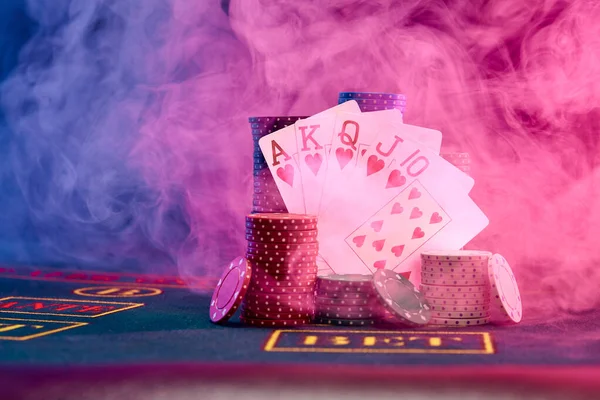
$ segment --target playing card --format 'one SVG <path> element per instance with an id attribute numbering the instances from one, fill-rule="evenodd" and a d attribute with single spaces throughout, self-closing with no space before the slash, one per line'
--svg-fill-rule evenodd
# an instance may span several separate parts
<path id="1" fill-rule="evenodd" d="M 454 193 L 465 198 L 474 184 L 474 180 L 424 146 L 407 138 L 403 138 L 397 133 L 380 134 L 375 142 L 367 150 L 361 165 L 355 168 L 352 175 L 340 186 L 332 197 L 326 213 L 321 212 L 319 225 L 320 247 L 320 254 L 336 273 L 346 273 L 351 270 L 355 273 L 370 273 L 364 264 L 356 267 L 356 256 L 354 252 L 348 253 L 341 244 L 348 234 L 364 223 L 365 219 L 372 215 L 410 185 L 418 178 L 430 193 Z"/>
<path id="2" fill-rule="evenodd" d="M 296 138 L 295 124 L 289 126 L 263 137 L 259 141 L 259 146 L 268 164 L 271 173 L 288 211 L 294 213 L 306 214 L 303 188 L 299 162 L 298 145 Z M 303 121 L 308 121 L 312 118 L 330 116 L 333 118 L 338 112 L 343 111 L 360 112 L 360 108 L 355 101 L 349 101 L 331 108 L 315 115 Z"/>
<path id="3" fill-rule="evenodd" d="M 451 218 L 418 180 L 407 187 L 398 195 L 368 219 L 345 239 L 347 244 L 371 272 L 382 268 L 394 269 L 450 223 Z"/>
<path id="4" fill-rule="evenodd" d="M 331 204 L 331 200 L 337 196 L 340 189 L 350 193 L 353 189 L 353 170 L 356 166 L 361 154 L 365 154 L 369 146 L 378 135 L 380 129 L 402 123 L 402 113 L 398 110 L 384 110 L 380 111 L 359 114 L 348 112 L 338 113 L 335 122 L 334 133 L 331 138 L 330 149 L 327 162 L 328 166 L 324 185 L 326 189 L 323 191 L 321 204 L 320 215 L 324 213 Z"/>
<path id="5" fill-rule="evenodd" d="M 259 145 L 287 209 L 291 213 L 305 214 L 304 198 L 300 174 L 297 161 L 297 148 L 293 125 L 292 125 L 265 136 L 259 140 Z"/>
<path id="6" fill-rule="evenodd" d="M 299 157 L 299 166 L 304 196 L 305 210 L 306 214 L 318 215 L 325 178 L 327 170 L 327 155 L 325 146 L 331 139 L 334 129 L 335 119 L 335 115 L 330 116 L 316 117 L 296 122 L 295 126 L 297 145 Z"/>

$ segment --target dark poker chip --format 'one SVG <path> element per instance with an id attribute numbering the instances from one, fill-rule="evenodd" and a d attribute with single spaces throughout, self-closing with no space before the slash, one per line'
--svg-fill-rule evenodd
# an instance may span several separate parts
<path id="1" fill-rule="evenodd" d="M 344 102 L 349 100 L 353 100 L 357 102 L 359 106 L 387 107 L 396 108 L 402 107 L 402 108 L 406 107 L 406 102 L 399 100 L 387 100 L 365 99 L 346 99 L 340 98 L 338 101 Z"/>
<path id="2" fill-rule="evenodd" d="M 398 109 L 403 115 L 406 111 L 407 110 L 403 107 L 385 107 L 371 106 L 367 106 L 361 105 L 359 107 L 362 112 L 371 112 L 387 110 Z"/>
<path id="3" fill-rule="evenodd" d="M 387 310 L 399 318 L 411 324 L 418 325 L 424 325 L 428 323 L 431 318 L 431 311 L 426 299 L 412 283 L 402 276 L 390 270 L 380 269 L 375 272 L 373 276 L 373 285 L 382 303 Z"/>
<path id="4" fill-rule="evenodd" d="M 336 306 L 373 306 L 377 305 L 377 298 L 358 298 L 352 299 L 338 298 L 324 297 L 316 294 L 315 299 L 315 303 L 319 305 Z"/>
<path id="5" fill-rule="evenodd" d="M 349 91 L 345 92 L 339 92 L 338 98 L 345 98 L 357 100 L 360 99 L 394 100 L 402 100 L 406 101 L 406 96 L 403 94 L 386 93 L 378 92 L 358 92 Z"/>
<path id="6" fill-rule="evenodd" d="M 375 324 L 377 320 L 371 319 L 348 319 L 330 318 L 316 317 L 313 321 L 318 324 L 323 324 L 343 326 L 370 326 Z"/>
<path id="7" fill-rule="evenodd" d="M 256 327 L 262 327 L 266 328 L 277 327 L 289 327 L 306 325 L 311 322 L 311 318 L 300 319 L 290 320 L 277 320 L 259 319 L 251 318 L 240 316 L 240 321 L 245 324 Z"/>

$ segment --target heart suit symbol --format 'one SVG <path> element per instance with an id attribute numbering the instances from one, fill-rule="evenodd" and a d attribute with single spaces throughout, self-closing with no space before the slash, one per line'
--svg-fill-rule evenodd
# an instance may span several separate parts
<path id="1" fill-rule="evenodd" d="M 403 208 L 400 203 L 395 203 L 392 208 L 391 214 L 399 214 L 403 212 Z"/>
<path id="2" fill-rule="evenodd" d="M 354 152 L 350 149 L 337 148 L 335 152 L 336 156 L 337 159 L 340 166 L 340 169 L 344 169 L 345 166 L 349 163 L 352 158 Z"/>
<path id="3" fill-rule="evenodd" d="M 375 232 L 380 232 L 381 229 L 384 222 L 383 220 L 378 220 L 380 221 L 375 221 L 371 223 L 371 226 Z"/>
<path id="4" fill-rule="evenodd" d="M 373 242 L 372 245 L 375 249 L 378 253 L 379 252 L 382 250 L 385 243 L 385 239 L 381 239 Z"/>
<path id="5" fill-rule="evenodd" d="M 400 257 L 403 251 L 405 246 L 403 245 L 399 245 L 391 248 L 392 253 L 397 257 Z"/>
<path id="6" fill-rule="evenodd" d="M 381 261 L 377 261 L 373 264 L 374 268 L 379 269 L 384 269 L 386 264 L 386 260 L 379 260 Z"/>
<path id="7" fill-rule="evenodd" d="M 393 170 L 388 177 L 386 188 L 392 188 L 401 186 L 405 184 L 407 179 L 403 176 L 402 176 L 399 170 Z"/>
<path id="8" fill-rule="evenodd" d="M 357 236 L 352 239 L 352 240 L 356 245 L 356 246 L 360 248 L 364 243 L 366 236 L 367 235 L 360 235 L 362 236 Z"/>
<path id="9" fill-rule="evenodd" d="M 306 164 L 316 177 L 317 175 L 323 160 L 322 159 L 321 154 L 317 153 L 313 155 L 308 154 L 305 158 L 305 162 Z"/>
<path id="10" fill-rule="evenodd" d="M 420 227 L 417 227 L 413 232 L 412 239 L 416 239 L 424 237 L 424 233 Z"/>
<path id="11" fill-rule="evenodd" d="M 418 207 L 414 207 L 411 212 L 410 219 L 420 218 L 421 217 L 423 213 L 420 211 Z"/>
<path id="12" fill-rule="evenodd" d="M 416 188 L 412 188 L 409 194 L 408 199 L 410 200 L 418 198 L 421 196 L 421 192 L 415 187 Z"/>
<path id="13" fill-rule="evenodd" d="M 293 187 L 294 173 L 294 167 L 289 164 L 284 167 L 279 167 L 276 172 L 278 177 L 282 180 L 288 184 Z"/>
<path id="14" fill-rule="evenodd" d="M 368 176 L 377 172 L 384 168 L 385 164 L 383 160 L 379 159 L 376 155 L 372 155 L 368 158 L 367 165 L 367 176 Z"/>
<path id="15" fill-rule="evenodd" d="M 434 212 L 431 216 L 430 220 L 430 224 L 438 223 L 442 221 L 442 217 L 440 216 L 438 212 Z"/>

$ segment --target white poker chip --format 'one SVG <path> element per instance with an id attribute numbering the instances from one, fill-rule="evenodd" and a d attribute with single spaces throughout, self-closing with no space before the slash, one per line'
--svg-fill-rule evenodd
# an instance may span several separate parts
<path id="1" fill-rule="evenodd" d="M 514 275 L 510 266 L 504 257 L 499 254 L 494 254 L 491 258 L 489 264 L 489 272 L 492 294 L 497 301 L 491 303 L 496 309 L 516 323 L 520 322 L 522 318 L 522 302 L 518 286 Z"/>
<path id="2" fill-rule="evenodd" d="M 492 253 L 487 251 L 469 250 L 432 250 L 428 251 L 421 252 L 421 260 L 448 261 L 458 261 L 456 262 L 465 261 L 487 261 L 492 255 Z"/>

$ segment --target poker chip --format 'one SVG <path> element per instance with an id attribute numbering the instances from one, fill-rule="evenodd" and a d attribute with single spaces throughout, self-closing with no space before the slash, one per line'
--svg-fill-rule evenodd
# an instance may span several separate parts
<path id="1" fill-rule="evenodd" d="M 347 319 L 374 319 L 378 317 L 377 313 L 370 309 L 366 307 L 354 307 L 357 308 L 362 308 L 362 311 L 358 311 L 330 310 L 320 307 L 316 313 L 316 317 L 324 318 Z M 333 309 L 339 309 L 343 307 L 330 307 Z"/>
<path id="2" fill-rule="evenodd" d="M 313 290 L 312 286 L 293 287 L 291 286 L 268 286 L 257 284 L 256 285 L 251 283 L 248 290 L 252 291 L 254 293 L 261 293 L 268 294 L 266 293 L 277 294 L 311 294 Z"/>
<path id="3" fill-rule="evenodd" d="M 392 271 L 384 269 L 380 269 L 374 273 L 372 283 L 379 298 L 386 309 L 404 322 L 416 325 L 423 325 L 429 322 L 431 315 L 430 308 L 425 298 L 413 284 L 402 276 Z"/>
<path id="4" fill-rule="evenodd" d="M 242 307 L 241 312 L 241 316 L 245 318 L 259 319 L 278 320 L 286 320 L 307 319 L 311 319 L 314 315 L 314 311 L 285 311 L 287 312 L 279 311 L 262 311 L 250 309 Z"/>
<path id="5" fill-rule="evenodd" d="M 471 297 L 467 298 L 463 297 L 442 297 L 438 298 L 434 297 L 426 296 L 428 302 L 432 307 L 437 305 L 438 306 L 482 306 L 489 307 L 490 301 L 490 296 L 478 297 Z"/>
<path id="6" fill-rule="evenodd" d="M 483 261 L 487 262 L 493 253 L 485 251 L 471 250 L 456 250 L 452 251 L 446 250 L 442 250 L 440 251 L 426 251 L 421 253 L 421 260 L 451 261 L 459 262 L 462 261 Z"/>
<path id="7" fill-rule="evenodd" d="M 299 252 L 305 250 L 307 251 L 312 250 L 318 250 L 318 242 L 296 243 L 286 243 L 272 242 L 274 243 L 248 240 L 247 242 L 248 248 L 252 248 L 268 250 L 292 251 Z"/>
<path id="8" fill-rule="evenodd" d="M 480 295 L 484 294 L 489 296 L 489 288 L 486 286 L 441 286 L 437 285 L 421 284 L 420 288 L 423 293 L 449 293 L 447 294 L 453 293 L 462 294 L 467 293 L 471 294 L 474 293 Z"/>
<path id="9" fill-rule="evenodd" d="M 374 106 L 362 104 L 359 104 L 359 109 L 360 107 L 361 112 L 370 112 L 387 110 L 396 109 L 400 110 L 403 115 L 406 111 L 405 107 L 389 106 Z"/>
<path id="10" fill-rule="evenodd" d="M 307 269 L 318 268 L 316 261 L 316 255 L 318 254 L 316 250 L 281 251 L 275 250 L 267 250 L 252 248 L 247 248 L 247 252 L 246 255 L 248 259 L 259 267 L 266 270 L 283 269 Z"/>
<path id="11" fill-rule="evenodd" d="M 518 286 L 512 270 L 504 257 L 499 254 L 494 254 L 490 260 L 490 270 L 489 275 L 491 284 L 491 288 L 495 301 L 492 306 L 499 311 L 503 317 L 507 317 L 511 320 L 516 323 L 520 322 L 522 318 L 522 303 Z"/>
<path id="12" fill-rule="evenodd" d="M 422 284 L 433 285 L 453 286 L 455 287 L 466 286 L 473 287 L 477 286 L 481 286 L 485 287 L 488 283 L 487 278 L 471 279 L 456 279 L 444 278 L 434 279 L 426 277 L 422 277 L 421 280 Z"/>
<path id="13" fill-rule="evenodd" d="M 488 275 L 481 272 L 460 273 L 460 272 L 451 273 L 429 272 L 422 268 L 422 278 L 438 280 L 483 280 L 487 282 Z"/>
<path id="14" fill-rule="evenodd" d="M 489 311 L 459 311 L 455 312 L 447 311 L 432 311 L 432 318 L 439 318 L 462 319 L 485 318 L 491 317 Z"/>
<path id="15" fill-rule="evenodd" d="M 490 309 L 489 304 L 473 305 L 445 305 L 447 304 L 440 305 L 433 303 L 430 306 L 431 310 L 437 312 L 441 312 L 445 311 L 450 312 L 469 312 L 484 311 L 489 312 Z"/>
<path id="16" fill-rule="evenodd" d="M 244 299 L 244 302 L 253 302 L 262 306 L 288 306 L 292 307 L 314 305 L 314 297 L 311 292 L 300 294 L 274 294 L 252 293 L 248 293 Z"/>
<path id="17" fill-rule="evenodd" d="M 247 236 L 254 236 L 259 239 L 264 238 L 268 241 L 273 238 L 281 240 L 288 239 L 297 239 L 304 238 L 311 239 L 311 242 L 315 240 L 317 236 L 317 230 L 280 230 L 260 229 L 246 228 L 245 232 Z M 262 240 L 251 240 L 257 242 Z"/>
<path id="18" fill-rule="evenodd" d="M 318 324 L 323 324 L 343 326 L 365 326 L 374 325 L 376 321 L 368 319 L 350 319 L 332 318 L 316 317 L 313 321 Z"/>
<path id="19" fill-rule="evenodd" d="M 452 265 L 435 265 L 424 263 L 421 264 L 421 269 L 422 273 L 428 273 L 449 274 L 453 275 L 460 274 L 474 274 L 485 275 L 488 270 L 488 262 L 479 264 L 471 263 L 464 263 L 467 264 L 476 264 L 472 265 L 457 266 L 458 263 L 452 263 Z"/>
<path id="20" fill-rule="evenodd" d="M 317 216 L 309 215 L 286 213 L 278 213 L 276 214 L 250 215 L 246 217 L 246 222 L 258 223 L 259 222 L 263 223 L 267 223 L 272 226 L 282 226 L 284 229 L 295 225 L 316 224 L 318 220 Z"/>
<path id="21" fill-rule="evenodd" d="M 375 304 L 374 299 L 370 298 L 344 299 L 346 298 L 333 298 L 329 297 L 315 296 L 315 304 L 319 305 L 338 306 L 362 306 L 371 305 Z"/>
<path id="22" fill-rule="evenodd" d="M 430 323 L 435 325 L 448 326 L 448 327 L 453 326 L 473 326 L 482 325 L 486 324 L 490 322 L 490 317 L 484 317 L 482 318 L 467 318 L 463 319 L 451 318 L 431 318 Z"/>
<path id="23" fill-rule="evenodd" d="M 240 316 L 240 321 L 247 325 L 258 327 L 288 327 L 305 325 L 311 323 L 311 318 L 287 319 L 289 320 L 279 319 L 272 320 L 268 319 L 260 319 Z"/>
<path id="24" fill-rule="evenodd" d="M 370 292 L 365 291 L 357 292 L 350 292 L 342 290 L 324 290 L 316 289 L 315 294 L 321 297 L 335 298 L 340 299 L 364 299 L 375 298 L 375 294 L 374 291 Z"/>
<path id="25" fill-rule="evenodd" d="M 300 236 L 272 235 L 268 235 L 260 236 L 256 234 L 246 234 L 245 236 L 246 240 L 255 242 L 272 243 L 295 244 L 316 243 L 316 236 Z"/>
<path id="26" fill-rule="evenodd" d="M 387 100 L 401 100 L 406 101 L 406 96 L 402 94 L 398 94 L 377 92 L 353 92 L 349 91 L 347 92 L 339 92 L 338 97 L 341 99 L 355 99 L 353 100 L 362 99 Z"/>
<path id="27" fill-rule="evenodd" d="M 210 318 L 212 322 L 217 323 L 225 322 L 234 315 L 236 311 L 241 304 L 250 284 L 252 273 L 251 268 L 244 257 L 236 257 L 229 265 L 223 273 L 217 284 L 212 296 L 209 312 Z"/>
<path id="28" fill-rule="evenodd" d="M 367 290 L 372 290 L 371 279 L 372 281 L 372 275 L 352 274 L 333 274 L 327 276 L 319 277 L 317 283 L 317 288 L 320 290 L 339 290 L 354 291 Z"/>

